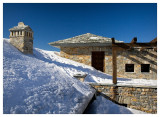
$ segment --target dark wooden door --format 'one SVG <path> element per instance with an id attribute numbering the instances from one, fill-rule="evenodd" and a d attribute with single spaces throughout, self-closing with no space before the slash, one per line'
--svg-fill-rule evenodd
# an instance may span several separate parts
<path id="1" fill-rule="evenodd" d="M 92 52 L 92 66 L 96 69 L 101 71 L 104 72 L 104 52 Z"/>

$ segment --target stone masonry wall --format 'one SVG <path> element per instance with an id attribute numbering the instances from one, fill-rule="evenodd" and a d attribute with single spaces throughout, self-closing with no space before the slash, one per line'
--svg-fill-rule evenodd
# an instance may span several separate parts
<path id="1" fill-rule="evenodd" d="M 133 49 L 135 50 L 126 51 L 122 51 L 118 52 L 117 63 L 117 71 L 118 77 L 136 78 L 142 78 L 151 79 L 155 79 L 153 80 L 157 79 L 157 52 L 154 51 L 150 49 L 142 51 L 137 50 L 139 49 Z M 125 64 L 134 64 L 134 72 L 125 72 Z M 150 64 L 150 72 L 141 72 L 141 64 Z"/>
<path id="2" fill-rule="evenodd" d="M 135 49 L 133 50 L 119 51 L 117 54 L 117 75 L 118 77 L 129 78 L 138 78 L 153 79 L 157 79 L 157 52 L 150 49 L 141 51 L 137 50 L 139 49 Z M 61 51 L 60 56 L 88 65 L 91 65 L 91 57 L 92 51 L 104 51 L 105 53 L 105 57 L 104 72 L 110 75 L 112 75 L 112 47 L 61 47 Z M 134 72 L 125 72 L 125 64 L 134 64 Z M 150 64 L 150 72 L 141 72 L 141 64 Z"/>
<path id="3" fill-rule="evenodd" d="M 123 86 L 109 85 L 105 85 L 91 84 L 91 86 L 95 88 L 98 91 L 104 94 L 109 97 L 112 101 L 117 102 L 121 104 L 127 104 L 127 107 L 143 111 L 149 113 L 157 113 L 157 88 L 155 87 L 137 86 Z"/>
<path id="4" fill-rule="evenodd" d="M 14 46 L 19 50 L 24 53 L 26 54 L 30 53 L 28 54 L 33 54 L 33 39 L 28 38 L 23 36 L 19 36 L 17 37 L 10 37 L 10 43 Z"/>

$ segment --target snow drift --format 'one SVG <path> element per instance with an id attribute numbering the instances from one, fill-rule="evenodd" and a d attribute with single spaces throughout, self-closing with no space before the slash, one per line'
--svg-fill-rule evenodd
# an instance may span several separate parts
<path id="1" fill-rule="evenodd" d="M 92 104 L 91 104 L 87 107 L 86 112 L 88 114 L 148 114 L 146 113 L 145 112 L 133 109 L 118 105 L 107 99 L 102 96 L 98 96 L 97 95 L 96 100 L 94 100 Z"/>
<path id="2" fill-rule="evenodd" d="M 4 90 L 3 97 L 3 110 L 4 114 L 9 113 L 57 113 L 55 114 L 62 113 L 82 113 L 92 97 L 95 91 L 91 89 L 89 85 L 81 82 L 66 73 L 66 71 L 57 65 L 57 61 L 53 60 L 53 61 L 49 60 L 40 49 L 34 49 L 34 55 L 25 55 L 20 52 L 14 47 L 10 45 L 9 40 L 5 39 L 4 38 L 3 51 L 3 86 Z"/>

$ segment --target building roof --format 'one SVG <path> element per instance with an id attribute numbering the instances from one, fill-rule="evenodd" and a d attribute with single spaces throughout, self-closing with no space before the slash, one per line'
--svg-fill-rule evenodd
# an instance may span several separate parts
<path id="1" fill-rule="evenodd" d="M 82 46 L 104 46 L 111 45 L 112 43 L 112 39 L 107 37 L 104 37 L 96 35 L 89 33 L 85 33 L 87 34 L 84 34 L 70 38 L 66 39 L 53 42 L 49 43 L 49 45 L 57 47 L 64 46 L 64 47 L 68 47 L 73 46 L 71 47 Z M 121 41 L 115 40 L 116 43 L 123 43 L 123 41 Z"/>
<path id="2" fill-rule="evenodd" d="M 23 22 L 19 22 L 18 25 L 19 26 L 14 26 L 14 27 L 9 29 L 9 31 L 13 31 L 24 30 L 32 31 L 32 30 L 29 26 L 24 24 Z"/>

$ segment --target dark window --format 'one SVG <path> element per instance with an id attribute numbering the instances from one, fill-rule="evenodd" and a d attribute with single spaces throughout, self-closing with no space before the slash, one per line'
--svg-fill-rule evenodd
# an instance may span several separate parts
<path id="1" fill-rule="evenodd" d="M 134 72 L 134 64 L 125 64 L 125 72 Z"/>
<path id="2" fill-rule="evenodd" d="M 141 64 L 141 72 L 149 72 L 150 68 L 150 64 Z"/>
<path id="3" fill-rule="evenodd" d="M 22 35 L 22 31 L 20 31 L 20 35 Z"/>

